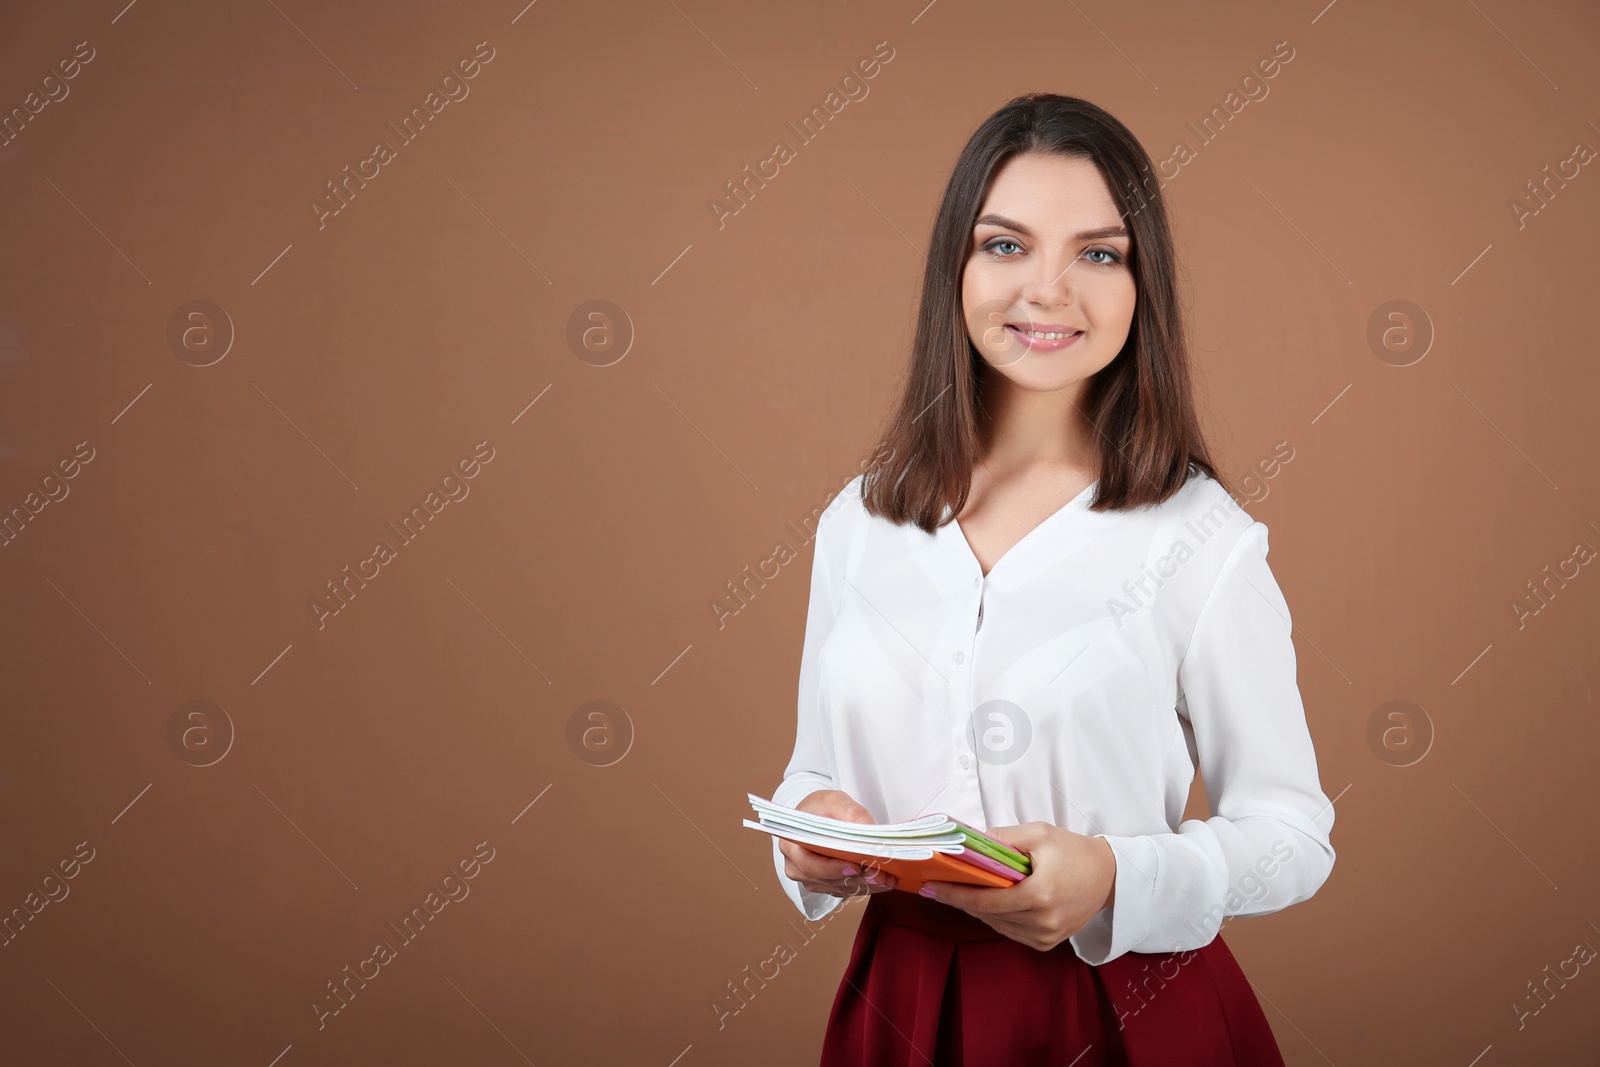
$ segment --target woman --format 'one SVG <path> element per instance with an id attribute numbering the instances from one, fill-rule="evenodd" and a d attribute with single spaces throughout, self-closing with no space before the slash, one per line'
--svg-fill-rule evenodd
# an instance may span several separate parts
<path id="1" fill-rule="evenodd" d="M 1008 889 L 930 882 L 920 894 L 896 891 L 893 875 L 857 868 L 777 838 L 774 861 L 785 891 L 810 920 L 864 889 L 871 894 L 827 1025 L 822 1064 L 1282 1065 L 1259 1001 L 1217 932 L 1226 917 L 1270 913 L 1311 897 L 1331 872 L 1333 805 L 1322 791 L 1299 692 L 1288 608 L 1266 562 L 1268 530 L 1239 507 L 1210 461 L 1193 409 L 1168 216 L 1145 151 L 1122 124 L 1098 107 L 1072 97 L 1033 93 L 1012 101 L 980 125 L 953 169 L 933 230 L 909 375 L 876 460 L 832 501 L 819 521 L 800 679 L 796 747 L 774 801 L 853 822 L 895 822 L 944 811 L 1031 855 L 1033 874 Z M 1181 820 L 1197 764 L 1204 776 L 1212 817 Z"/>

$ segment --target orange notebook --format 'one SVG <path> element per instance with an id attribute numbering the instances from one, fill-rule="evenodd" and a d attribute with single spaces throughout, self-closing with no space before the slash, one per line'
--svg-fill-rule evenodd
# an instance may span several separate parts
<path id="1" fill-rule="evenodd" d="M 805 848 L 841 859 L 855 860 L 864 872 L 876 867 L 897 877 L 897 888 L 915 893 L 920 890 L 925 881 L 944 881 L 1000 888 L 1010 887 L 1015 881 L 964 861 L 953 855 L 937 852 L 927 859 L 900 859 L 871 856 L 832 847 L 806 843 Z"/>

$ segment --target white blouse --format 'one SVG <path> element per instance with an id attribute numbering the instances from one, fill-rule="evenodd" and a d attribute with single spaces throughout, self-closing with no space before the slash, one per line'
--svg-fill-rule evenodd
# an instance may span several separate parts
<path id="1" fill-rule="evenodd" d="M 1211 942 L 1225 917 L 1268 914 L 1311 897 L 1332 870 L 1334 806 L 1322 790 L 1299 689 L 1288 607 L 1267 563 L 1267 527 L 1250 517 L 1216 481 L 1199 471 L 1161 505 L 1122 512 L 1091 512 L 1093 484 L 1013 545 L 986 575 L 955 521 L 930 534 L 867 513 L 858 476 L 829 503 L 818 522 L 799 684 L 796 745 L 773 801 L 793 806 L 817 789 L 842 789 L 883 823 L 941 811 L 983 829 L 1038 820 L 1108 841 L 1116 857 L 1115 900 L 1069 940 L 1078 957 L 1095 966 L 1131 952 L 1183 951 Z M 843 898 L 810 892 L 786 876 L 776 837 L 772 850 L 780 883 L 802 913 L 815 921 L 839 905 Z M 1180 822 L 1198 762 L 1214 815 Z"/>

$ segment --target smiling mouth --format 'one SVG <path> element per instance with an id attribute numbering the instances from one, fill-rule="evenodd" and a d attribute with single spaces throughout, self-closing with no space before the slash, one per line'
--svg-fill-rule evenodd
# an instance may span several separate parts
<path id="1" fill-rule="evenodd" d="M 1075 330 L 1070 326 L 1054 326 L 1048 330 L 1041 330 L 1035 326 L 1016 323 L 1006 323 L 1005 329 L 1026 346 L 1035 349 L 1051 350 L 1070 345 L 1084 334 L 1082 330 Z"/>
<path id="2" fill-rule="evenodd" d="M 1053 331 L 1034 331 L 1012 324 L 1007 324 L 1005 328 L 1025 337 L 1036 340 L 1062 340 L 1082 333 L 1084 331 L 1067 328 Z"/>

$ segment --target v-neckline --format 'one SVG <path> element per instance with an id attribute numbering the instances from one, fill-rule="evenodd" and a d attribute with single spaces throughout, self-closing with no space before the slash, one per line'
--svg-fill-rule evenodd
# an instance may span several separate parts
<path id="1" fill-rule="evenodd" d="M 953 527 L 961 543 L 967 554 L 977 566 L 981 577 L 985 579 L 992 577 L 996 570 L 1023 545 L 1035 536 L 1040 530 L 1053 523 L 1066 512 L 1075 509 L 1076 505 L 1094 490 L 1098 484 L 1099 478 L 1092 481 L 1077 495 L 1026 532 L 997 558 L 987 572 L 983 571 L 983 566 L 960 524 L 959 519 L 953 516 L 949 525 Z"/>

